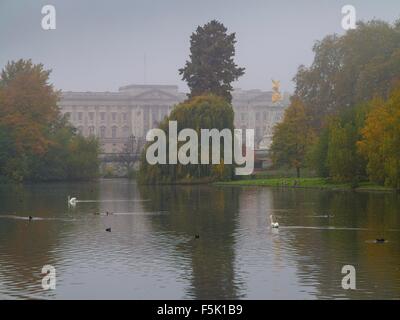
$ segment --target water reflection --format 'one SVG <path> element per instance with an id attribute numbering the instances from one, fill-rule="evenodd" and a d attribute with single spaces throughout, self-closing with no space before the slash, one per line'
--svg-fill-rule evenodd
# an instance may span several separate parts
<path id="1" fill-rule="evenodd" d="M 139 186 L 127 180 L 103 180 L 89 183 L 47 184 L 20 186 L 0 186 L 0 298 L 14 297 L 25 298 L 74 298 L 171 299 L 175 298 L 218 299 L 251 298 L 255 299 L 300 298 L 400 298 L 400 292 L 400 197 L 394 194 L 351 193 L 293 189 L 239 188 L 204 186 Z M 44 292 L 41 287 L 41 267 L 46 264 L 55 265 L 57 272 L 57 290 Z M 346 264 L 355 265 L 357 273 L 357 291 L 346 291 L 341 288 L 341 268 Z M 80 201 L 75 208 L 67 208 L 67 195 L 76 196 Z M 280 225 L 279 230 L 271 230 L 269 218 L 271 213 Z M 379 245 L 373 241 L 378 238 L 385 238 L 389 242 Z M 37 219 L 29 221 L 29 214 Z"/>
<path id="2" fill-rule="evenodd" d="M 188 186 L 184 187 L 141 187 L 141 193 L 144 198 L 151 198 L 150 202 L 143 204 L 148 211 L 165 210 L 172 213 L 154 221 L 152 225 L 155 231 L 167 232 L 171 237 L 179 237 L 185 239 L 176 246 L 177 253 L 190 261 L 190 269 L 185 271 L 190 275 L 190 286 L 186 292 L 186 297 L 201 299 L 213 298 L 220 299 L 233 299 L 241 297 L 238 291 L 241 285 L 240 278 L 236 278 L 234 273 L 235 245 L 235 231 L 237 227 L 238 215 L 239 189 L 218 189 L 202 186 Z M 199 238 L 195 239 L 197 234 Z"/>

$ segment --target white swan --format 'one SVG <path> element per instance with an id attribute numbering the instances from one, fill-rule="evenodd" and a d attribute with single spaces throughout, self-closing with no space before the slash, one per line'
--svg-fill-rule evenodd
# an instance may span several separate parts
<path id="1" fill-rule="evenodd" d="M 68 205 L 75 206 L 76 206 L 77 199 L 76 197 L 72 197 L 72 199 L 69 195 L 68 198 Z"/>
<path id="2" fill-rule="evenodd" d="M 274 222 L 273 220 L 273 216 L 271 214 L 270 216 L 271 224 L 271 228 L 279 228 L 279 224 L 278 222 Z"/>

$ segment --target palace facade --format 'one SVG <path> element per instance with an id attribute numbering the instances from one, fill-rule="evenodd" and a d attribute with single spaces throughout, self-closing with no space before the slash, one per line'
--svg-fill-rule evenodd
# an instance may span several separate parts
<path id="1" fill-rule="evenodd" d="M 103 154 L 122 153 L 132 139 L 137 142 L 144 141 L 147 132 L 158 125 L 161 120 L 170 113 L 174 105 L 186 100 L 186 94 L 178 91 L 178 87 L 173 85 L 130 85 L 119 88 L 119 92 L 62 92 L 59 104 L 61 112 L 67 116 L 74 127 L 85 136 L 95 135 L 99 138 Z M 282 119 L 285 108 L 288 104 L 288 95 L 284 95 L 281 101 L 272 103 L 272 93 L 259 90 L 242 90 L 238 89 L 233 92 L 232 104 L 235 114 L 235 127 L 243 129 L 254 129 L 256 148 L 268 149 L 270 145 L 273 126 Z"/>

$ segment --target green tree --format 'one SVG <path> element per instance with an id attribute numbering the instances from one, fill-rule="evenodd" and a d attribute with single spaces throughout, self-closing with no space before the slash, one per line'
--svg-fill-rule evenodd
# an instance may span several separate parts
<path id="1" fill-rule="evenodd" d="M 364 125 L 366 113 L 369 111 L 369 104 L 362 104 L 355 108 L 345 109 L 336 116 L 331 116 L 326 120 L 327 124 L 320 133 L 314 145 L 310 148 L 308 156 L 308 163 L 311 168 L 315 169 L 318 175 L 324 177 L 330 177 L 339 182 L 351 182 L 354 186 L 367 175 L 365 170 L 366 164 L 365 160 L 357 150 L 357 142 L 361 136 L 360 131 Z"/>
<path id="2" fill-rule="evenodd" d="M 301 66 L 294 80 L 296 84 L 295 96 L 299 97 L 304 103 L 309 112 L 313 126 L 319 131 L 325 124 L 326 116 L 339 114 L 343 109 L 348 109 L 370 100 L 377 95 L 386 98 L 394 83 L 399 79 L 400 69 L 399 55 L 400 37 L 399 27 L 382 21 L 373 20 L 368 22 L 359 22 L 357 28 L 349 31 L 344 36 L 330 35 L 314 45 L 314 60 L 310 67 Z"/>
<path id="3" fill-rule="evenodd" d="M 160 128 L 165 132 L 168 138 L 169 130 L 169 121 L 177 121 L 178 127 L 178 131 L 188 128 L 193 129 L 197 132 L 199 149 L 198 152 L 198 164 L 189 164 L 185 165 L 179 164 L 152 165 L 148 164 L 145 156 L 148 145 L 142 153 L 139 182 L 148 184 L 171 183 L 176 183 L 219 180 L 231 178 L 233 173 L 233 165 L 223 164 L 224 141 L 222 138 L 220 147 L 221 155 L 221 164 L 217 165 L 201 164 L 201 154 L 200 150 L 201 140 L 201 129 L 219 129 L 217 130 L 229 129 L 233 131 L 234 112 L 230 104 L 224 98 L 211 95 L 197 96 L 176 106 L 168 117 L 160 124 Z M 166 153 L 168 156 L 169 144 L 168 140 Z M 178 144 L 178 149 L 184 143 L 184 142 Z"/>
<path id="4" fill-rule="evenodd" d="M 98 157 L 99 147 L 98 142 L 96 138 L 85 138 L 80 135 L 76 135 L 69 141 L 68 148 L 69 155 L 67 159 L 67 175 L 68 179 L 75 180 L 85 180 L 94 178 L 98 176 L 99 172 L 99 162 Z"/>
<path id="5" fill-rule="evenodd" d="M 11 158 L 15 156 L 15 152 L 14 143 L 9 131 L 6 126 L 2 125 L 0 125 L 0 177 L 5 177 L 7 172 L 6 167 L 10 159 Z"/>
<path id="6" fill-rule="evenodd" d="M 307 165 L 311 168 L 315 169 L 316 172 L 319 177 L 329 177 L 329 169 L 327 163 L 327 158 L 329 139 L 329 127 L 324 127 L 319 136 L 316 138 L 316 142 L 311 146 L 307 155 Z"/>
<path id="7" fill-rule="evenodd" d="M 299 99 L 293 98 L 290 106 L 286 109 L 283 122 L 277 124 L 274 130 L 273 142 L 271 146 L 272 158 L 275 165 L 284 166 L 288 166 L 296 169 L 297 173 L 297 177 L 300 177 L 300 171 L 305 165 L 306 161 L 306 157 L 308 150 L 308 146 L 314 143 L 315 137 L 314 131 L 310 125 L 309 116 L 306 112 L 305 106 Z"/>
<path id="8" fill-rule="evenodd" d="M 191 91 L 188 97 L 193 97 L 198 95 L 211 94 L 223 97 L 229 102 L 231 102 L 231 95 L 232 87 L 231 83 L 244 74 L 245 69 L 237 66 L 234 61 L 236 37 L 235 33 L 227 34 L 227 28 L 221 23 L 213 19 L 211 22 L 197 28 L 196 32 L 191 35 L 190 46 L 190 61 L 187 61 L 185 67 L 179 70 L 183 80 L 187 81 L 187 83 Z"/>
<path id="9" fill-rule="evenodd" d="M 365 176 L 365 168 L 366 164 L 364 159 L 357 150 L 357 142 L 360 138 L 360 130 L 364 124 L 365 114 L 365 107 L 363 105 L 353 109 L 345 110 L 338 116 L 331 119 L 328 126 L 329 132 L 328 145 L 326 157 L 327 157 L 326 164 L 328 168 L 330 176 L 335 180 L 341 182 L 351 182 L 355 187 Z"/>
<path id="10" fill-rule="evenodd" d="M 52 138 L 52 144 L 44 155 L 40 157 L 32 157 L 30 160 L 30 174 L 27 178 L 28 180 L 39 181 L 64 180 L 88 180 L 99 176 L 99 161 L 98 157 L 99 149 L 99 144 L 97 139 L 93 137 L 87 138 L 75 133 L 77 131 L 66 123 L 65 123 L 54 131 Z"/>

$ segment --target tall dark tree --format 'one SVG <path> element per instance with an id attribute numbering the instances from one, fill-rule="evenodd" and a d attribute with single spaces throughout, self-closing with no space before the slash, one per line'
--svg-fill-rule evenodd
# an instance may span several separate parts
<path id="1" fill-rule="evenodd" d="M 235 33 L 227 34 L 227 28 L 220 22 L 214 20 L 201 27 L 200 25 L 192 35 L 190 43 L 190 61 L 187 61 L 185 67 L 179 70 L 183 80 L 187 81 L 189 87 L 191 91 L 189 97 L 207 94 L 212 94 L 223 97 L 230 103 L 232 98 L 231 94 L 232 88 L 231 83 L 244 74 L 245 69 L 237 66 L 234 61 L 236 37 Z"/>

